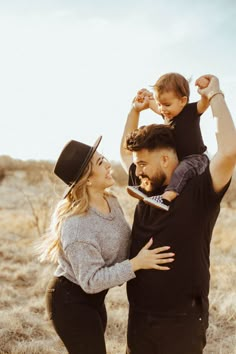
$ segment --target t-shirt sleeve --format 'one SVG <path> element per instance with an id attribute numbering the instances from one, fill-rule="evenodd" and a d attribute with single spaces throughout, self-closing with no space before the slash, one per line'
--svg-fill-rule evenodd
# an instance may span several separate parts
<path id="1" fill-rule="evenodd" d="M 189 103 L 187 107 L 188 111 L 189 112 L 186 112 L 189 117 L 197 118 L 201 116 L 202 114 L 203 113 L 199 113 L 197 110 L 197 103 L 199 102 L 191 102 L 193 103 Z"/>
<path id="2" fill-rule="evenodd" d="M 210 172 L 209 165 L 208 165 L 205 171 L 202 175 L 199 176 L 199 184 L 201 187 L 199 190 L 200 196 L 203 200 L 204 198 L 204 203 L 206 207 L 217 204 L 221 204 L 220 203 L 225 194 L 228 189 L 231 182 L 231 178 L 220 192 L 215 192 L 213 186 L 212 178 Z"/>

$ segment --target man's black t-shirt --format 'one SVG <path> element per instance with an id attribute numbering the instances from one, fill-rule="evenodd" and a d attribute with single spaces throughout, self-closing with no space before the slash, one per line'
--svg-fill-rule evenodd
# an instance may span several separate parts
<path id="1" fill-rule="evenodd" d="M 209 278 L 210 280 L 209 267 L 209 251 L 213 228 L 220 210 L 220 202 L 228 187 L 229 182 L 220 193 L 216 194 L 213 189 L 209 166 L 204 173 L 191 179 L 181 194 L 172 202 L 168 212 L 163 211 L 148 205 L 141 200 L 136 207 L 132 231 L 131 258 L 137 255 L 140 250 L 148 241 L 152 237 L 154 242 L 151 248 L 166 246 L 171 246 L 170 251 L 175 252 L 175 261 L 169 265 L 171 269 L 167 271 L 153 270 L 139 270 L 136 274 L 136 278 L 127 283 L 127 292 L 129 301 L 131 306 L 140 311 L 149 311 L 159 313 L 179 313 L 188 308 L 191 304 L 193 299 L 200 299 L 204 312 L 207 312 L 208 308 Z M 135 181 L 135 166 L 131 164 L 130 173 L 130 182 Z M 164 192 L 161 189 L 160 194 Z"/>
<path id="2" fill-rule="evenodd" d="M 201 154 L 206 151 L 206 147 L 204 144 L 200 128 L 200 115 L 197 111 L 197 102 L 193 102 L 195 103 L 190 103 L 186 105 L 180 113 L 176 117 L 172 119 L 171 124 L 174 128 L 175 137 L 176 143 L 176 149 L 178 156 L 179 160 L 181 160 L 185 157 L 189 155 L 196 154 Z"/>

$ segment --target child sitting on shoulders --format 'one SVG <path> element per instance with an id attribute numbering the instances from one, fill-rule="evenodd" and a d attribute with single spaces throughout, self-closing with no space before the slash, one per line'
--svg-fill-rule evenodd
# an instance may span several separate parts
<path id="1" fill-rule="evenodd" d="M 205 112 L 209 105 L 208 97 L 202 96 L 198 102 L 189 103 L 189 94 L 190 96 L 189 82 L 181 75 L 177 73 L 167 73 L 159 78 L 153 87 L 154 95 L 146 89 L 139 90 L 133 104 L 135 105 L 144 102 L 143 109 L 150 108 L 156 113 L 162 116 L 164 123 L 173 126 L 175 134 L 177 154 L 180 162 L 173 175 L 169 184 L 162 195 L 156 195 L 148 197 L 140 190 L 139 186 L 128 186 L 127 190 L 129 194 L 153 206 L 168 211 L 171 203 L 181 192 L 185 186 L 188 180 L 196 175 L 203 173 L 209 162 L 206 152 L 207 148 L 203 141 L 200 126 L 200 116 Z M 209 82 L 205 77 L 200 77 L 194 84 L 201 89 L 207 87 Z"/>

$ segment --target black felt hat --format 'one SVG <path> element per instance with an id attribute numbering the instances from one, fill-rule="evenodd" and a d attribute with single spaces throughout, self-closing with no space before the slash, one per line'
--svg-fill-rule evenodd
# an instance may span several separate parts
<path id="1" fill-rule="evenodd" d="M 96 141 L 93 146 L 90 146 L 74 140 L 72 140 L 66 144 L 61 153 L 57 161 L 54 169 L 54 173 L 65 183 L 69 186 L 65 192 L 63 197 L 65 198 L 78 181 L 82 175 L 85 169 L 95 152 L 103 136 L 99 136 L 99 137 Z"/>

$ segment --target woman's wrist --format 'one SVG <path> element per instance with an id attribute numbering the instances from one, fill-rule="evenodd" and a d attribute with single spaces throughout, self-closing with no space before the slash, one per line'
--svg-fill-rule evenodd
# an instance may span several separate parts
<path id="1" fill-rule="evenodd" d="M 133 257 L 135 258 L 130 259 L 130 261 L 133 272 L 135 272 L 140 269 L 140 267 L 137 260 L 137 257 Z"/>

